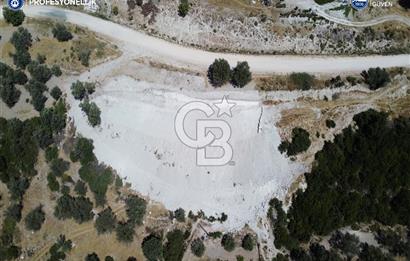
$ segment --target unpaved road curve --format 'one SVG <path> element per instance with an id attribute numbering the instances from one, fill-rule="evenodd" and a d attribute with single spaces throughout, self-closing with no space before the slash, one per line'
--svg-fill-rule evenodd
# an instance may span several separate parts
<path id="1" fill-rule="evenodd" d="M 315 14 L 335 23 L 348 26 L 357 27 L 363 27 L 372 26 L 383 23 L 388 22 L 398 22 L 403 23 L 408 26 L 410 26 L 410 18 L 403 16 L 394 14 L 381 16 L 365 21 L 351 21 L 345 18 L 336 17 L 326 12 L 326 8 L 328 10 L 332 7 L 336 7 L 340 6 L 340 3 L 334 2 L 330 4 L 324 5 L 320 5 L 316 3 L 312 0 L 293 0 L 292 3 L 296 5 L 302 9 L 307 9 L 311 8 Z"/>
<path id="2" fill-rule="evenodd" d="M 379 17 L 366 21 L 359 21 L 361 22 L 353 21 L 349 21 L 345 19 L 336 17 L 331 15 L 327 13 L 323 10 L 319 8 L 318 8 L 314 10 L 316 14 L 330 21 L 340 24 L 348 26 L 359 27 L 363 27 L 372 26 L 387 22 L 399 22 L 403 23 L 408 26 L 410 26 L 410 19 L 399 15 L 387 15 Z"/>
<path id="3" fill-rule="evenodd" d="M 125 46 L 127 50 L 137 49 L 146 53 L 151 56 L 155 56 L 168 63 L 181 64 L 198 69 L 204 70 L 217 58 L 225 58 L 231 65 L 235 65 L 239 61 L 248 61 L 252 71 L 257 74 L 301 72 L 322 73 L 333 73 L 359 71 L 378 66 L 383 67 L 390 67 L 401 66 L 410 67 L 410 54 L 387 56 L 339 57 L 311 56 L 249 55 L 210 52 L 179 45 L 139 32 L 118 24 L 82 13 L 70 10 L 47 6 L 24 6 L 24 13 L 29 17 L 62 19 L 73 24 L 86 27 L 90 30 L 112 38 Z"/>

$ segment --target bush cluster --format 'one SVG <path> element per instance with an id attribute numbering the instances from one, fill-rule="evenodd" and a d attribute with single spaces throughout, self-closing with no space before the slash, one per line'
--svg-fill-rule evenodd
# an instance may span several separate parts
<path id="1" fill-rule="evenodd" d="M 231 70 L 229 63 L 223 59 L 217 59 L 208 67 L 208 77 L 211 84 L 216 87 L 220 87 L 230 81 L 236 87 L 242 88 L 252 80 L 252 75 L 249 66 L 247 62 L 238 62 L 237 66 Z"/>

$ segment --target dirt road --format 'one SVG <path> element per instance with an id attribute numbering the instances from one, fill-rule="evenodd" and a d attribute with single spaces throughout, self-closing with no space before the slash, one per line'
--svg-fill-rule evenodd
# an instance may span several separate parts
<path id="1" fill-rule="evenodd" d="M 216 53 L 192 48 L 171 43 L 161 39 L 139 32 L 118 24 L 82 13 L 70 10 L 47 6 L 24 6 L 24 12 L 28 17 L 49 18 L 61 19 L 70 23 L 86 27 L 91 30 L 109 37 L 116 41 L 124 48 L 129 51 L 131 56 L 134 50 L 158 59 L 169 64 L 188 66 L 195 69 L 204 70 L 217 58 L 225 58 L 231 65 L 235 65 L 239 61 L 248 61 L 252 71 L 257 74 L 300 72 L 321 73 L 334 73 L 355 71 L 359 71 L 373 67 L 381 67 L 410 66 L 410 54 L 386 56 L 336 57 L 308 56 L 256 55 L 231 54 L 227 53 Z"/>

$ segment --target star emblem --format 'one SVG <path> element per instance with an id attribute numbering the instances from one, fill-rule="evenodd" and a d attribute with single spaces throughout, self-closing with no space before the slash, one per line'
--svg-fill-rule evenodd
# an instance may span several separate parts
<path id="1" fill-rule="evenodd" d="M 230 117 L 232 117 L 232 111 L 231 111 L 236 104 L 237 103 L 229 102 L 226 96 L 224 96 L 221 102 L 217 103 L 214 103 L 214 104 L 218 109 L 218 117 L 220 117 L 224 115 L 224 114 Z"/>

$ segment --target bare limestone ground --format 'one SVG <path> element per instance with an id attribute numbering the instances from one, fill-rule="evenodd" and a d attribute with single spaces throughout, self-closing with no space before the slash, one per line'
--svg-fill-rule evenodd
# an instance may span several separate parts
<path id="1" fill-rule="evenodd" d="M 312 54 L 330 55 L 335 54 L 351 55 L 372 54 L 408 53 L 410 49 L 408 35 L 410 31 L 409 27 L 398 22 L 386 23 L 366 28 L 356 28 L 335 24 L 315 15 L 311 8 L 315 6 L 313 0 L 297 1 L 285 1 L 286 6 L 282 8 L 277 8 L 274 1 L 273 6 L 267 7 L 260 4 L 249 4 L 249 1 L 218 1 L 214 0 L 204 1 L 193 0 L 191 4 L 191 9 L 185 18 L 178 16 L 178 1 L 154 1 L 156 7 L 152 8 L 129 5 L 125 2 L 115 1 L 103 4 L 112 7 L 101 10 L 102 14 L 112 20 L 177 43 L 209 50 L 248 53 L 293 54 L 307 55 Z M 110 10 L 116 6 L 120 12 L 114 16 Z M 144 9 L 156 11 L 149 12 Z"/>

